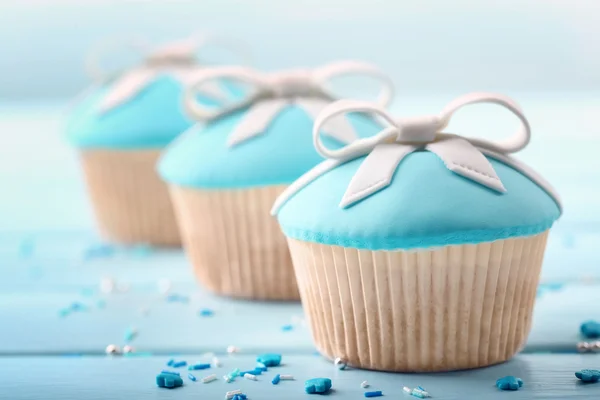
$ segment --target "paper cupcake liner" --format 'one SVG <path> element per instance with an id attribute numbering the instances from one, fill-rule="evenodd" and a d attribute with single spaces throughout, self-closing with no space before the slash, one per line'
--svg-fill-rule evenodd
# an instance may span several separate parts
<path id="1" fill-rule="evenodd" d="M 197 278 L 208 289 L 218 294 L 243 298 L 267 300 L 299 300 L 299 295 L 292 265 L 286 241 L 275 218 L 270 217 L 270 209 L 277 196 L 284 190 L 286 186 L 273 186 L 261 188 L 230 190 L 197 190 L 172 185 L 171 192 L 182 236 L 183 243 Z"/>
<path id="2" fill-rule="evenodd" d="M 160 246 L 180 246 L 181 242 L 172 205 L 167 187 L 160 179 L 155 170 L 155 164 L 160 154 L 160 150 L 138 150 L 130 151 L 108 150 L 87 150 L 81 152 L 80 156 L 89 193 L 100 232 L 107 239 L 114 242 L 125 244 L 143 243 Z"/>
<path id="3" fill-rule="evenodd" d="M 372 251 L 317 244 L 288 239 L 302 301 L 316 346 L 323 355 L 331 359 L 341 357 L 351 366 L 369 369 L 404 372 L 445 371 L 481 367 L 503 362 L 521 349 L 530 330 L 532 313 L 548 231 L 539 235 L 471 245 L 448 246 L 431 250 L 409 251 Z"/>

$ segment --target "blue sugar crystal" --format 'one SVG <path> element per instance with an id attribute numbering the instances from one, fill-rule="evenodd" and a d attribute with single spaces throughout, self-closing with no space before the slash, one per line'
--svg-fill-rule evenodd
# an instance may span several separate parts
<path id="1" fill-rule="evenodd" d="M 331 389 L 332 385 L 331 379 L 327 378 L 313 378 L 305 381 L 305 392 L 309 394 L 322 394 L 327 392 Z"/>
<path id="2" fill-rule="evenodd" d="M 160 373 L 156 377 L 156 383 L 158 387 L 171 389 L 174 388 L 179 387 L 183 385 L 183 381 L 181 377 L 173 374 Z"/>
<path id="3" fill-rule="evenodd" d="M 598 370 L 588 369 L 584 369 L 577 372 L 575 372 L 575 376 L 584 382 L 589 383 L 596 382 L 600 380 L 600 371 Z"/>
<path id="4" fill-rule="evenodd" d="M 267 367 L 274 367 L 280 365 L 282 356 L 280 354 L 268 353 L 267 354 L 263 354 L 257 357 L 256 361 L 261 363 L 265 365 Z"/>
<path id="5" fill-rule="evenodd" d="M 523 385 L 523 381 L 519 378 L 512 376 L 507 376 L 502 378 L 501 378 L 496 381 L 496 385 L 499 389 L 504 390 L 517 390 Z"/>
<path id="6" fill-rule="evenodd" d="M 591 320 L 585 322 L 580 326 L 580 330 L 583 335 L 587 338 L 593 339 L 598 338 L 600 337 L 600 323 L 599 323 L 595 321 Z"/>

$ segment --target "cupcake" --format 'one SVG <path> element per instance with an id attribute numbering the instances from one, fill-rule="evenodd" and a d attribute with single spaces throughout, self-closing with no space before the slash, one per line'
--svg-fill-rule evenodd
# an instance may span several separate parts
<path id="1" fill-rule="evenodd" d="M 383 82 L 381 105 L 389 103 L 392 88 L 388 78 L 376 68 L 367 64 L 348 62 L 334 64 L 311 70 L 297 70 L 266 73 L 236 67 L 215 69 L 207 74 L 188 93 L 186 104 L 190 114 L 199 119 L 211 118 L 204 126 L 188 131 L 167 148 L 158 165 L 159 174 L 169 185 L 185 249 L 200 283 L 214 293 L 248 299 L 279 300 L 298 300 L 298 292 L 286 241 L 269 212 L 273 202 L 286 186 L 323 160 L 312 146 L 311 134 L 314 117 L 335 98 L 329 88 L 331 80 L 342 75 L 377 78 Z M 323 128 L 324 141 L 334 148 L 349 143 L 361 136 L 377 133 L 381 127 L 368 117 L 338 118 Z M 237 82 L 245 88 L 246 97 L 229 104 L 220 111 L 208 109 L 195 100 L 195 91 L 215 79 Z"/>
<path id="2" fill-rule="evenodd" d="M 202 41 L 192 38 L 147 51 L 148 46 L 132 46 L 140 51 L 141 64 L 120 72 L 108 74 L 99 74 L 95 60 L 90 59 L 90 70 L 97 82 L 77 99 L 67 123 L 67 138 L 79 153 L 88 190 L 101 234 L 111 241 L 124 244 L 142 243 L 170 246 L 180 245 L 180 239 L 168 190 L 156 174 L 155 164 L 162 149 L 182 132 L 194 123 L 183 111 L 181 101 L 183 90 L 189 81 L 197 79 L 197 75 L 203 71 L 196 58 L 196 52 Z M 220 85 L 205 88 L 200 99 L 208 104 L 214 104 L 229 98 L 230 92 Z"/>
<path id="3" fill-rule="evenodd" d="M 525 148 L 530 139 L 530 127 L 519 106 L 503 95 L 474 93 L 459 98 L 448 105 L 440 115 L 396 120 L 377 105 L 344 100 L 330 105 L 316 120 L 313 136 L 316 149 L 326 160 L 290 185 L 276 201 L 272 210 L 287 238 L 303 304 L 317 348 L 328 359 L 340 358 L 355 367 L 379 370 L 408 372 L 457 370 L 487 366 L 505 361 L 522 348 L 531 326 L 532 310 L 549 229 L 562 213 L 558 195 L 548 183 L 526 165 L 509 155 Z M 495 103 L 512 111 L 520 120 L 520 128 L 508 141 L 498 143 L 479 138 L 443 133 L 453 113 L 471 103 Z M 332 149 L 319 137 L 320 128 L 330 119 L 347 113 L 376 115 L 389 125 L 374 137 L 357 140 L 344 148 Z"/>

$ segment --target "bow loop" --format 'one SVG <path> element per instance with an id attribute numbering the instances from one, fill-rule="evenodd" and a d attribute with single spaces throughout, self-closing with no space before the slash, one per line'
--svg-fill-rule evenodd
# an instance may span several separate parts
<path id="1" fill-rule="evenodd" d="M 295 193 L 323 174 L 339 165 L 362 156 L 366 156 L 350 182 L 340 204 L 341 207 L 349 207 L 358 202 L 390 185 L 395 172 L 404 158 L 415 151 L 424 150 L 434 153 L 442 160 L 446 168 L 453 172 L 499 193 L 505 193 L 506 189 L 486 156 L 497 159 L 515 168 L 535 182 L 554 198 L 560 207 L 558 196 L 547 182 L 529 168 L 507 155 L 525 148 L 530 139 L 530 129 L 529 124 L 520 107 L 512 100 L 504 96 L 490 93 L 473 93 L 458 98 L 445 107 L 439 115 L 435 115 L 398 119 L 393 118 L 389 113 L 376 104 L 346 100 L 336 102 L 325 108 L 315 121 L 313 129 L 313 142 L 316 149 L 327 160 L 308 172 L 287 188 L 275 203 L 272 210 L 273 215 Z M 498 143 L 483 139 L 466 137 L 442 132 L 455 112 L 466 105 L 476 103 L 490 103 L 497 104 L 507 109 L 517 116 L 520 122 L 520 127 L 509 140 Z M 383 130 L 374 136 L 359 139 L 340 149 L 327 149 L 320 138 L 320 132 L 324 124 L 332 118 L 346 115 L 351 113 L 363 113 L 373 115 L 387 124 Z"/>
<path id="2" fill-rule="evenodd" d="M 318 81 L 316 81 L 313 73 L 308 69 L 298 69 L 269 74 L 265 77 L 265 81 L 268 83 L 269 89 L 275 97 L 286 97 L 290 98 L 295 97 L 320 97 L 325 95 Z"/>

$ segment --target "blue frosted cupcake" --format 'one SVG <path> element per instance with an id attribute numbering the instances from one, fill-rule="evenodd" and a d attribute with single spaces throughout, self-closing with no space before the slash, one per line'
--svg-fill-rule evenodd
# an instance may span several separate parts
<path id="1" fill-rule="evenodd" d="M 157 245 L 180 245 L 180 239 L 172 206 L 167 189 L 155 172 L 155 164 L 162 149 L 182 132 L 196 122 L 186 116 L 181 104 L 184 88 L 204 70 L 199 64 L 196 55 L 200 42 L 195 39 L 189 39 L 149 51 L 143 46 L 138 49 L 143 61 L 130 69 L 106 76 L 96 76 L 97 83 L 83 94 L 76 103 L 68 121 L 66 133 L 68 139 L 79 152 L 89 192 L 100 231 L 107 239 L 120 243 L 145 243 Z M 210 104 L 221 101 L 229 95 L 215 85 L 204 90 L 202 99 Z"/>
<path id="2" fill-rule="evenodd" d="M 285 187 L 322 160 L 312 145 L 311 133 L 314 117 L 334 99 L 326 87 L 330 78 L 348 74 L 367 74 L 383 81 L 385 90 L 380 101 L 386 105 L 392 95 L 389 79 L 373 66 L 356 63 L 342 63 L 311 70 L 300 70 L 266 73 L 240 68 L 215 69 L 196 84 L 196 90 L 214 79 L 224 79 L 243 84 L 249 95 L 219 111 L 201 105 L 194 100 L 195 90 L 191 90 L 186 103 L 191 114 L 200 119 L 212 119 L 204 126 L 187 132 L 170 145 L 159 162 L 159 173 L 169 185 L 186 251 L 199 281 L 210 290 L 219 294 L 254 299 L 298 300 L 298 293 L 286 241 L 269 212 L 272 203 Z M 368 117 L 340 118 L 323 128 L 324 139 L 330 146 L 337 147 L 351 142 L 358 137 L 378 132 L 380 127 Z"/>
<path id="3" fill-rule="evenodd" d="M 389 371 L 435 371 L 465 369 L 500 363 L 512 357 L 524 344 L 531 325 L 531 317 L 548 231 L 562 213 L 558 196 L 547 182 L 528 167 L 509 155 L 524 148 L 530 140 L 530 127 L 517 104 L 502 95 L 475 93 L 454 100 L 440 115 L 396 120 L 377 106 L 349 101 L 335 103 L 325 109 L 316 122 L 313 133 L 316 149 L 326 160 L 292 184 L 276 201 L 273 210 L 288 241 L 304 308 L 318 349 L 327 358 L 343 357 L 351 366 Z M 483 102 L 495 103 L 510 109 L 521 121 L 520 129 L 509 141 L 498 143 L 443 132 L 453 113 L 464 105 Z M 320 139 L 319 130 L 329 119 L 349 113 L 376 114 L 389 125 L 374 137 L 359 140 L 342 149 L 331 149 Z"/>

